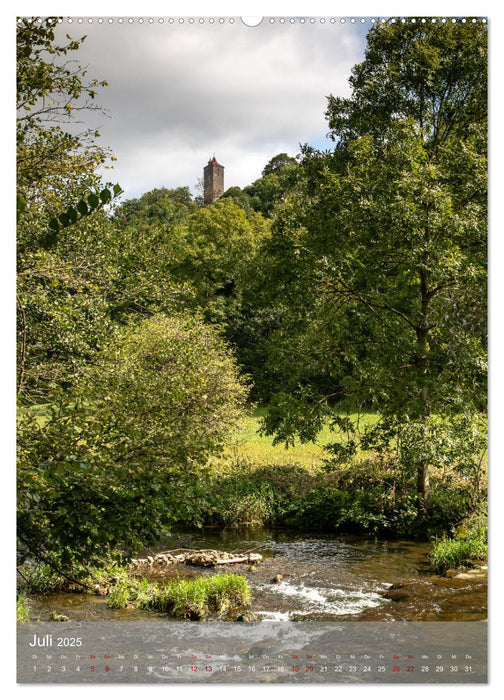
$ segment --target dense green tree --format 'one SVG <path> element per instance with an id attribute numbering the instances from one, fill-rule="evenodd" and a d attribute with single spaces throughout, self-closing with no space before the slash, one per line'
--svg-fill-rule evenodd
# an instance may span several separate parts
<path id="1" fill-rule="evenodd" d="M 174 224 L 185 220 L 188 215 L 196 210 L 197 206 L 194 202 L 188 187 L 180 187 L 176 188 L 157 188 L 144 194 L 140 198 L 125 200 L 116 210 L 116 216 L 131 222 L 135 220 L 149 221 L 149 223 Z"/>
<path id="2" fill-rule="evenodd" d="M 77 364 L 90 358 L 110 329 L 104 293 L 110 277 L 111 263 L 107 248 L 110 229 L 103 214 L 88 217 L 112 198 L 109 190 L 103 187 L 96 169 L 107 161 L 108 152 L 96 143 L 97 132 L 88 130 L 80 134 L 75 127 L 76 117 L 82 110 L 100 109 L 94 105 L 97 89 L 106 83 L 87 78 L 86 71 L 67 56 L 79 48 L 83 40 L 68 38 L 60 44 L 55 37 L 56 19 L 19 18 L 17 25 L 17 179 L 18 214 L 17 238 L 18 391 L 25 401 L 42 401 L 51 385 L 70 381 Z"/>
<path id="3" fill-rule="evenodd" d="M 180 262 L 173 270 L 177 281 L 190 283 L 195 291 L 195 303 L 204 310 L 207 320 L 228 323 L 230 314 L 235 313 L 241 292 L 242 281 L 248 273 L 260 242 L 268 233 L 269 225 L 260 214 L 251 211 L 248 215 L 229 198 L 222 198 L 214 204 L 200 209 L 188 218 L 181 235 Z"/>
<path id="4" fill-rule="evenodd" d="M 243 192 L 249 196 L 250 204 L 255 211 L 260 212 L 263 216 L 271 217 L 277 203 L 280 203 L 286 194 L 293 186 L 295 182 L 297 167 L 297 160 L 283 153 L 272 158 L 265 167 L 262 172 L 262 177 L 255 181 L 250 185 L 243 188 Z"/>
<path id="5" fill-rule="evenodd" d="M 115 261 L 115 268 L 111 286 L 112 290 L 108 297 L 111 318 L 124 324 L 137 315 L 148 316 L 158 312 L 167 313 L 194 305 L 195 292 L 187 280 L 181 281 L 176 279 L 175 271 L 185 252 L 185 227 L 190 215 L 198 209 L 187 187 L 171 188 L 157 188 L 144 194 L 140 198 L 126 200 L 116 207 L 114 214 L 111 253 Z"/>
<path id="6" fill-rule="evenodd" d="M 237 186 L 233 186 L 225 191 L 221 198 L 228 198 L 232 200 L 235 204 L 244 210 L 247 214 L 251 211 L 251 207 L 250 196 L 243 190 Z"/>
<path id="7" fill-rule="evenodd" d="M 295 432 L 307 440 L 313 437 L 329 414 L 346 445 L 335 443 L 334 452 L 346 458 L 357 450 L 357 425 L 340 414 L 345 405 L 354 410 L 371 409 L 382 417 L 377 425 L 365 431 L 361 446 L 383 450 L 393 448 L 402 467 L 415 477 L 421 509 L 430 508 L 429 468 L 443 466 L 448 452 L 457 466 L 453 445 L 460 446 L 459 463 L 464 462 L 462 424 L 471 434 L 477 415 L 485 406 L 486 190 L 485 71 L 486 34 L 481 25 L 405 25 L 389 22 L 370 31 L 365 61 L 353 70 L 353 96 L 347 100 L 329 99 L 328 117 L 337 146 L 333 154 L 312 153 L 306 148 L 297 190 L 277 212 L 269 252 L 276 260 L 277 290 L 293 300 L 288 320 L 291 333 L 276 333 L 271 353 L 283 358 L 295 347 L 301 362 L 310 366 L 318 381 L 307 378 L 276 397 L 267 428 L 288 441 Z"/>
<path id="8" fill-rule="evenodd" d="M 111 320 L 122 325 L 135 320 L 138 316 L 147 317 L 159 312 L 168 314 L 184 308 L 195 307 L 195 292 L 190 283 L 177 280 L 174 271 L 179 263 L 180 251 L 183 247 L 182 229 L 178 224 L 160 223 L 151 223 L 147 220 L 135 216 L 125 223 L 116 218 L 109 243 L 111 247 L 111 256 L 114 263 L 112 276 L 109 281 L 106 299 Z"/>
<path id="9" fill-rule="evenodd" d="M 424 23 L 420 20 L 401 23 L 391 21 L 376 26 L 369 31 L 365 60 L 354 67 L 349 83 L 353 90 L 351 98 L 329 97 L 326 115 L 331 129 L 330 135 L 335 141 L 352 139 L 370 135 L 378 139 L 384 138 L 392 121 L 412 120 L 431 150 L 435 150 L 454 136 L 464 138 L 471 132 L 474 124 L 484 124 L 487 120 L 487 26 L 480 22 Z"/>
<path id="10" fill-rule="evenodd" d="M 18 532 L 22 555 L 47 562 L 66 571 L 93 564 L 157 541 L 163 528 L 180 519 L 196 523 L 201 516 L 202 496 L 199 479 L 210 455 L 217 454 L 235 424 L 246 396 L 246 389 L 239 378 L 233 357 L 216 331 L 193 316 L 166 317 L 158 315 L 122 330 L 108 348 L 101 353 L 95 365 L 84 368 L 79 381 L 70 392 L 53 395 L 49 418 L 42 424 L 30 410 L 22 415 L 18 432 Z"/>
<path id="11" fill-rule="evenodd" d="M 103 213 L 89 218 L 65 233 L 51 249 L 37 248 L 26 252 L 19 258 L 17 282 L 18 312 L 18 394 L 23 403 L 43 403 L 54 386 L 68 386 L 82 363 L 89 362 L 108 340 L 114 329 L 110 316 L 108 296 L 113 292 L 112 280 L 116 270 L 116 263 L 110 247 L 114 240 L 113 230 Z"/>
<path id="12" fill-rule="evenodd" d="M 262 176 L 266 176 L 270 174 L 277 173 L 284 168 L 289 166 L 296 165 L 297 162 L 295 158 L 285 153 L 280 153 L 271 158 L 264 168 L 262 172 Z"/>
<path id="13" fill-rule="evenodd" d="M 104 148 L 96 144 L 97 131 L 92 130 L 76 133 L 76 129 L 66 129 L 65 126 L 74 123 L 79 112 L 100 109 L 94 102 L 99 87 L 105 86 L 106 82 L 87 78 L 86 71 L 66 56 L 70 53 L 78 50 L 85 37 L 75 40 L 67 36 L 65 44 L 58 43 L 55 36 L 57 19 L 19 18 L 17 24 L 17 178 L 18 196 L 27 208 L 39 210 L 42 204 L 45 211 L 58 212 L 66 205 L 75 204 L 81 195 L 100 183 L 96 170 L 97 165 L 105 163 L 108 154 Z"/>

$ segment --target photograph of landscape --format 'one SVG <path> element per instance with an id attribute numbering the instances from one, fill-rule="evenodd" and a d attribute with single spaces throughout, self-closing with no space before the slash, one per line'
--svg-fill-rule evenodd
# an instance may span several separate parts
<path id="1" fill-rule="evenodd" d="M 17 19 L 17 628 L 40 654 L 59 631 L 128 623 L 135 631 L 168 624 L 175 634 L 191 622 L 205 635 L 217 623 L 246 637 L 281 624 L 307 623 L 311 640 L 331 625 L 421 623 L 487 623 L 487 24 L 484 18 L 394 18 L 266 17 L 248 24 L 238 17 L 123 17 L 21 17 Z M 256 679 L 250 671 L 246 681 L 268 681 L 269 664 Z M 448 680 L 462 680 L 461 665 Z M 225 681 L 226 666 L 212 680 Z"/>

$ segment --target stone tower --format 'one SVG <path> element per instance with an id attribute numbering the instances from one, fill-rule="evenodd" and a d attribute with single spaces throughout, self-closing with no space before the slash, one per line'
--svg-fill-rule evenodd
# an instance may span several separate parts
<path id="1" fill-rule="evenodd" d="M 205 205 L 214 203 L 224 193 L 224 166 L 220 165 L 214 156 L 204 168 L 204 203 Z"/>

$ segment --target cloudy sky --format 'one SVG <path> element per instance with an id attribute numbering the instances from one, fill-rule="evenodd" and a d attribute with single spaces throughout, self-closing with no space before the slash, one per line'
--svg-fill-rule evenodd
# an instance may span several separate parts
<path id="1" fill-rule="evenodd" d="M 111 24 L 106 16 L 102 23 L 83 17 L 70 23 L 65 19 L 59 30 L 76 38 L 86 34 L 85 43 L 71 56 L 88 68 L 88 75 L 108 81 L 109 87 L 101 89 L 98 101 L 110 115 L 104 119 L 95 113 L 86 117 L 88 126 L 100 128 L 102 145 L 110 146 L 117 159 L 113 173 L 106 172 L 106 178 L 120 183 L 127 198 L 136 197 L 155 187 L 188 185 L 194 193 L 204 165 L 214 154 L 225 167 L 225 186 L 245 186 L 257 178 L 270 158 L 280 152 L 297 155 L 300 143 L 306 142 L 321 148 L 330 147 L 324 115 L 327 94 L 349 95 L 348 78 L 353 65 L 362 60 L 369 20 L 365 24 L 325 20 L 325 22 L 276 17 L 273 23 L 266 18 L 256 27 L 248 27 L 237 17 L 234 22 L 194 18 L 193 22 L 145 17 L 141 23 L 136 16 L 131 23 L 126 15 L 121 24 L 115 16 Z"/>

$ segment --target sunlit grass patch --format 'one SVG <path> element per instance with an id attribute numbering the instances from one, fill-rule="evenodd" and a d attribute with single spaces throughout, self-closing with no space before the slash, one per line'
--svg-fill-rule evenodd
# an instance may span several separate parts
<path id="1" fill-rule="evenodd" d="M 256 410 L 242 419 L 238 430 L 230 442 L 226 450 L 226 456 L 232 456 L 240 460 L 247 460 L 257 465 L 274 464 L 295 464 L 307 467 L 320 467 L 329 456 L 328 452 L 323 446 L 336 442 L 338 438 L 337 433 L 332 430 L 328 421 L 319 434 L 316 442 L 301 443 L 298 439 L 293 446 L 287 448 L 282 444 L 273 445 L 274 437 L 260 433 L 261 421 L 267 411 L 266 407 Z M 376 423 L 379 419 L 377 414 L 365 413 L 359 416 L 355 413 L 347 417 L 358 423 L 361 430 Z M 365 456 L 365 452 L 359 452 L 357 458 Z"/>
<path id="2" fill-rule="evenodd" d="M 487 544 L 472 538 L 464 540 L 443 539 L 437 542 L 434 547 L 429 557 L 434 570 L 441 573 L 449 569 L 454 569 L 464 565 L 471 565 L 474 559 L 485 559 L 487 555 Z"/>

